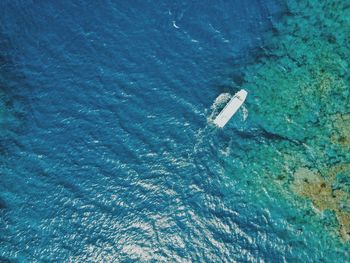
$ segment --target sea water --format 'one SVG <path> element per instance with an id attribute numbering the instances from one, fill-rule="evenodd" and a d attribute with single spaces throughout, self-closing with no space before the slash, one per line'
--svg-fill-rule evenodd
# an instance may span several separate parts
<path id="1" fill-rule="evenodd" d="M 286 115 L 279 114 L 279 109 L 289 109 L 283 101 L 274 108 L 264 100 L 277 93 L 275 102 L 289 95 L 287 83 L 268 88 L 277 73 L 268 70 L 276 57 L 283 57 L 273 41 L 290 30 L 278 25 L 293 24 L 293 5 L 287 2 L 270 0 L 227 1 L 37 1 L 4 1 L 0 3 L 1 108 L 0 113 L 1 158 L 0 193 L 0 253 L 2 262 L 150 262 L 154 261 L 193 262 L 326 262 L 346 261 L 349 244 L 338 236 L 336 209 L 317 210 L 310 195 L 288 190 L 291 179 L 284 174 L 303 174 L 313 172 L 311 165 L 294 170 L 286 162 L 284 148 L 290 151 L 288 156 L 306 151 L 299 137 L 283 126 Z M 224 129 L 217 129 L 211 122 L 213 115 L 243 84 L 250 94 L 245 105 Z M 282 62 L 274 67 L 291 72 Z M 308 4 L 304 10 L 311 10 Z"/>

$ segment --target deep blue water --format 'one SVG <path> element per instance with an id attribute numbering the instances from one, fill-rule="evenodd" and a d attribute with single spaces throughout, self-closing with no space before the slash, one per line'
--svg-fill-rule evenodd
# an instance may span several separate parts
<path id="1" fill-rule="evenodd" d="M 231 163 L 239 163 L 242 150 L 235 154 L 235 149 L 239 144 L 235 131 L 248 130 L 251 120 L 245 119 L 242 112 L 224 131 L 219 131 L 210 124 L 211 107 L 218 94 L 238 91 L 239 79 L 232 76 L 246 64 L 253 63 L 256 55 L 267 40 L 264 35 L 283 12 L 283 4 L 274 0 L 224 1 L 71 1 L 5 1 L 0 2 L 1 80 L 3 110 L 1 123 L 0 232 L 0 254 L 3 261 L 34 262 L 56 261 L 77 262 L 187 261 L 206 262 L 271 262 L 319 260 L 335 251 L 326 249 L 326 242 L 312 239 L 312 229 L 302 235 L 288 221 L 295 211 L 284 201 L 266 194 L 257 193 L 230 167 Z"/>

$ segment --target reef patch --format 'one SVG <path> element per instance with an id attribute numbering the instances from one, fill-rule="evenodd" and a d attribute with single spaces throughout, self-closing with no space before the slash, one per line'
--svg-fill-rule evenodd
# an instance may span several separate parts
<path id="1" fill-rule="evenodd" d="M 350 62 L 350 10 L 346 1 L 338 0 L 316 1 L 305 0 L 301 1 L 288 1 L 289 15 L 285 17 L 282 23 L 276 24 L 271 36 L 271 42 L 265 50 L 265 55 L 259 62 L 245 69 L 246 73 L 242 88 L 246 89 L 251 95 L 248 101 L 251 117 L 266 134 L 273 134 L 285 140 L 275 140 L 267 136 L 262 140 L 264 144 L 251 149 L 254 153 L 247 153 L 247 169 L 253 162 L 255 171 L 278 183 L 287 194 L 293 194 L 311 201 L 314 210 L 323 213 L 329 211 L 334 215 L 338 224 L 337 228 L 341 239 L 346 241 L 350 239 L 350 75 L 348 70 Z"/>

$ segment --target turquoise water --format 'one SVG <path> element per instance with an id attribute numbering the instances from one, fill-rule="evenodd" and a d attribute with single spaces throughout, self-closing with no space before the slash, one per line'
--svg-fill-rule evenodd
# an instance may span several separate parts
<path id="1" fill-rule="evenodd" d="M 155 261 L 198 262 L 345 262 L 348 255 L 346 198 L 346 180 L 340 180 L 340 172 L 347 179 L 347 116 L 349 101 L 346 66 L 348 35 L 340 36 L 348 24 L 346 17 L 348 8 L 344 1 L 326 1 L 321 4 L 311 1 L 197 1 L 190 3 L 181 1 L 83 2 L 68 2 L 4 1 L 0 3 L 1 79 L 0 255 L 3 262 L 150 262 Z M 235 92 L 242 87 L 250 92 L 245 105 L 223 130 L 214 127 L 211 120 L 223 105 L 217 100 Z M 327 103 L 327 99 L 329 87 L 337 87 L 337 102 Z M 325 150 L 329 138 L 342 143 L 342 148 L 335 143 Z M 340 190 L 336 190 L 332 177 L 337 177 Z M 328 50 L 341 50 L 333 58 Z M 336 199 L 330 202 L 331 186 Z M 319 58 L 323 54 L 330 55 L 324 60 Z M 305 185 L 305 174 L 310 181 Z"/>

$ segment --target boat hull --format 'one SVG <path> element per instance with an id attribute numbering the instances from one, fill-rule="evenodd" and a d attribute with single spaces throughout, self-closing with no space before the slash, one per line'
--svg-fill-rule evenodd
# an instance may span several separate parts
<path id="1" fill-rule="evenodd" d="M 221 128 L 224 127 L 227 123 L 233 116 L 238 110 L 244 102 L 246 98 L 248 92 L 242 89 L 233 96 L 233 97 L 215 119 L 214 124 Z"/>

